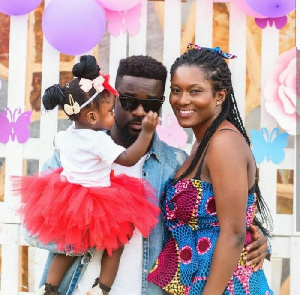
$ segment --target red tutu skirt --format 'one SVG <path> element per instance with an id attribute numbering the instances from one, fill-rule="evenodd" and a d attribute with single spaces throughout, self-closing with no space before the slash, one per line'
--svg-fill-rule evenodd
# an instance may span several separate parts
<path id="1" fill-rule="evenodd" d="M 155 191 L 147 181 L 122 174 L 111 178 L 111 187 L 85 187 L 62 180 L 60 175 L 62 168 L 39 176 L 12 177 L 14 195 L 21 195 L 21 206 L 16 210 L 21 214 L 23 223 L 31 235 L 36 235 L 38 240 L 44 244 L 51 242 L 57 243 L 57 249 L 66 251 L 75 254 L 83 253 L 92 246 L 100 250 L 106 249 L 110 256 L 112 251 L 127 243 L 131 237 L 136 227 L 144 237 L 148 236 L 157 223 L 159 212 L 159 207 L 155 205 Z"/>

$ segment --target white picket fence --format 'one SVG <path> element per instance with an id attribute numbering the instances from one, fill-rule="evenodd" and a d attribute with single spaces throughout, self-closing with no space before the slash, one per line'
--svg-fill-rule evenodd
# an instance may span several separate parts
<path id="1" fill-rule="evenodd" d="M 10 141 L 5 145 L 0 143 L 0 158 L 5 158 L 5 197 L 4 202 L 0 202 L 0 244 L 2 248 L 2 262 L 0 295 L 30 294 L 37 289 L 47 252 L 29 246 L 28 257 L 29 283 L 28 292 L 19 292 L 18 285 L 20 274 L 19 245 L 27 245 L 23 238 L 20 223 L 12 208 L 16 205 L 11 195 L 10 175 L 22 175 L 23 159 L 39 160 L 39 167 L 53 153 L 52 140 L 57 130 L 57 109 L 46 115 L 41 115 L 40 122 L 40 138 L 31 138 L 24 144 Z M 294 185 L 294 215 L 276 214 L 276 195 L 277 169 L 285 169 L 294 170 L 294 184 L 297 178 L 296 173 L 296 144 L 299 150 L 299 138 L 295 137 L 295 144 L 294 148 L 285 149 L 286 155 L 284 161 L 278 165 L 267 162 L 260 164 L 260 188 L 271 209 L 275 224 L 272 243 L 272 257 L 271 262 L 265 262 L 264 267 L 269 281 L 276 294 L 279 294 L 281 275 L 282 258 L 290 258 L 290 295 L 300 295 L 299 277 L 300 273 L 300 234 L 296 230 L 296 196 L 300 196 L 300 189 Z M 25 104 L 24 99 L 26 79 L 26 70 L 28 15 L 22 16 L 12 16 L 10 22 L 8 100 L 7 106 L 12 110 Z M 238 61 L 230 64 L 233 74 L 233 82 L 236 98 L 245 98 L 246 87 L 246 16 L 242 13 L 232 3 L 229 15 L 229 52 L 238 55 Z M 147 54 L 147 34 L 156 34 L 147 30 L 147 10 L 150 4 L 147 0 L 143 0 L 141 23 L 141 29 L 138 35 L 134 36 L 121 35 L 117 37 L 110 37 L 109 64 L 109 73 L 114 81 L 119 60 L 129 55 L 138 54 Z M 169 68 L 175 59 L 180 54 L 181 38 L 181 23 L 182 5 L 187 5 L 179 0 L 165 0 L 162 62 Z M 213 0 L 196 0 L 195 43 L 204 46 L 212 47 L 213 28 Z M 265 79 L 271 66 L 279 53 L 279 31 L 272 27 L 262 31 L 261 86 L 263 87 Z M 47 86 L 59 82 L 60 53 L 51 47 L 44 38 L 43 45 L 42 76 L 42 93 Z M 278 125 L 264 109 L 264 97 L 262 93 L 261 102 L 261 125 L 272 129 Z M 242 116 L 245 112 L 245 99 L 239 99 L 238 103 Z M 170 113 L 171 109 L 167 101 L 163 107 L 162 114 Z M 166 87 L 166 98 L 169 93 L 169 80 Z M 187 145 L 185 149 L 189 151 L 191 145 Z M 45 0 L 45 6 L 51 1 Z"/>

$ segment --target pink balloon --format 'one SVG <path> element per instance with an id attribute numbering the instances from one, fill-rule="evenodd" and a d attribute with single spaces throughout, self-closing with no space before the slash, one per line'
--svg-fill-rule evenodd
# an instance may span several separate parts
<path id="1" fill-rule="evenodd" d="M 37 8 L 42 1 L 43 0 L 0 0 L 0 12 L 7 15 L 22 15 L 27 14 Z"/>
<path id="2" fill-rule="evenodd" d="M 121 0 L 123 1 L 117 0 L 95 0 L 105 8 L 109 10 L 116 11 L 125 11 L 137 5 L 140 1 L 141 0 Z"/>
<path id="3" fill-rule="evenodd" d="M 284 16 L 295 9 L 295 0 L 246 0 L 247 3 L 254 11 L 267 17 L 274 17 L 272 18 Z"/>
<path id="4" fill-rule="evenodd" d="M 246 0 L 230 0 L 232 1 L 229 3 L 234 3 L 235 6 L 247 15 L 251 17 L 258 18 L 263 18 L 264 16 L 256 12 L 252 9 L 250 7 L 247 3 Z M 261 1 L 265 1 L 263 0 L 258 0 Z"/>
<path id="5" fill-rule="evenodd" d="M 100 41 L 105 31 L 106 21 L 104 9 L 93 0 L 72 0 L 70 4 L 70 0 L 52 0 L 46 8 L 43 15 L 42 24 L 43 33 L 48 42 L 56 49 L 62 53 L 70 55 L 79 55 L 87 52 L 97 45 Z"/>

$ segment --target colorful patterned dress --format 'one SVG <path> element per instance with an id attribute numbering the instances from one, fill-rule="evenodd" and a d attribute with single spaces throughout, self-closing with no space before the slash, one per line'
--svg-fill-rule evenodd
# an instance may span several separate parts
<path id="1" fill-rule="evenodd" d="M 202 161 L 194 179 L 187 179 L 178 181 L 174 183 L 169 182 L 163 198 L 163 211 L 165 219 L 166 229 L 165 245 L 155 264 L 147 278 L 148 281 L 157 285 L 172 294 L 197 295 L 202 294 L 210 269 L 213 253 L 220 231 L 218 220 L 216 213 L 214 193 L 212 185 L 207 182 L 199 180 L 201 168 L 203 161 Z M 254 266 L 246 266 L 242 258 L 246 253 L 245 248 L 251 241 L 251 234 L 249 230 L 249 226 L 252 222 L 256 209 L 254 187 L 249 192 L 248 196 L 246 216 L 246 224 L 247 232 L 243 250 L 240 257 L 238 264 L 223 294 L 269 295 L 274 293 L 269 287 L 263 270 L 253 271 Z"/>

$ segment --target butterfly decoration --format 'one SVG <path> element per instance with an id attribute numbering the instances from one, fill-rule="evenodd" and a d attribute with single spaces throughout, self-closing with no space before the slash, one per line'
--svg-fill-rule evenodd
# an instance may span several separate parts
<path id="1" fill-rule="evenodd" d="M 187 142 L 188 136 L 186 132 L 184 130 L 179 124 L 175 116 L 168 114 L 167 113 L 163 120 L 162 118 L 161 120 L 162 124 L 159 124 L 156 129 L 159 138 L 171 146 L 176 147 L 184 147 Z"/>
<path id="2" fill-rule="evenodd" d="M 127 30 L 130 35 L 135 35 L 139 32 L 141 25 L 139 21 L 139 20 L 141 16 L 141 12 L 142 4 L 140 3 L 138 4 L 132 8 L 127 10 L 128 11 L 116 11 L 106 10 L 106 17 L 108 21 L 107 28 L 108 32 L 112 35 L 116 37 L 120 35 L 121 32 L 125 34 Z"/>
<path id="3" fill-rule="evenodd" d="M 263 18 L 255 18 L 255 22 L 258 27 L 262 29 L 266 28 L 269 22 L 269 26 L 272 27 L 274 23 L 277 29 L 281 29 L 286 25 L 287 21 L 287 17 L 285 14 L 284 16 L 272 18 L 273 17 Z"/>
<path id="4" fill-rule="evenodd" d="M 266 157 L 266 161 L 271 161 L 275 164 L 278 164 L 284 160 L 285 154 L 284 149 L 287 145 L 287 139 L 289 135 L 285 132 L 283 133 L 279 133 L 279 129 L 275 128 L 269 133 L 268 129 L 264 127 L 259 131 L 255 130 L 249 130 L 252 137 L 252 151 L 254 156 L 257 163 L 262 163 Z"/>
<path id="5" fill-rule="evenodd" d="M 26 142 L 30 135 L 29 127 L 30 123 L 30 119 L 32 111 L 21 112 L 21 108 L 16 108 L 13 112 L 8 108 L 4 108 L 5 113 L 0 112 L 0 142 L 6 144 L 9 140 L 10 137 L 13 142 L 16 138 L 19 143 Z"/>

